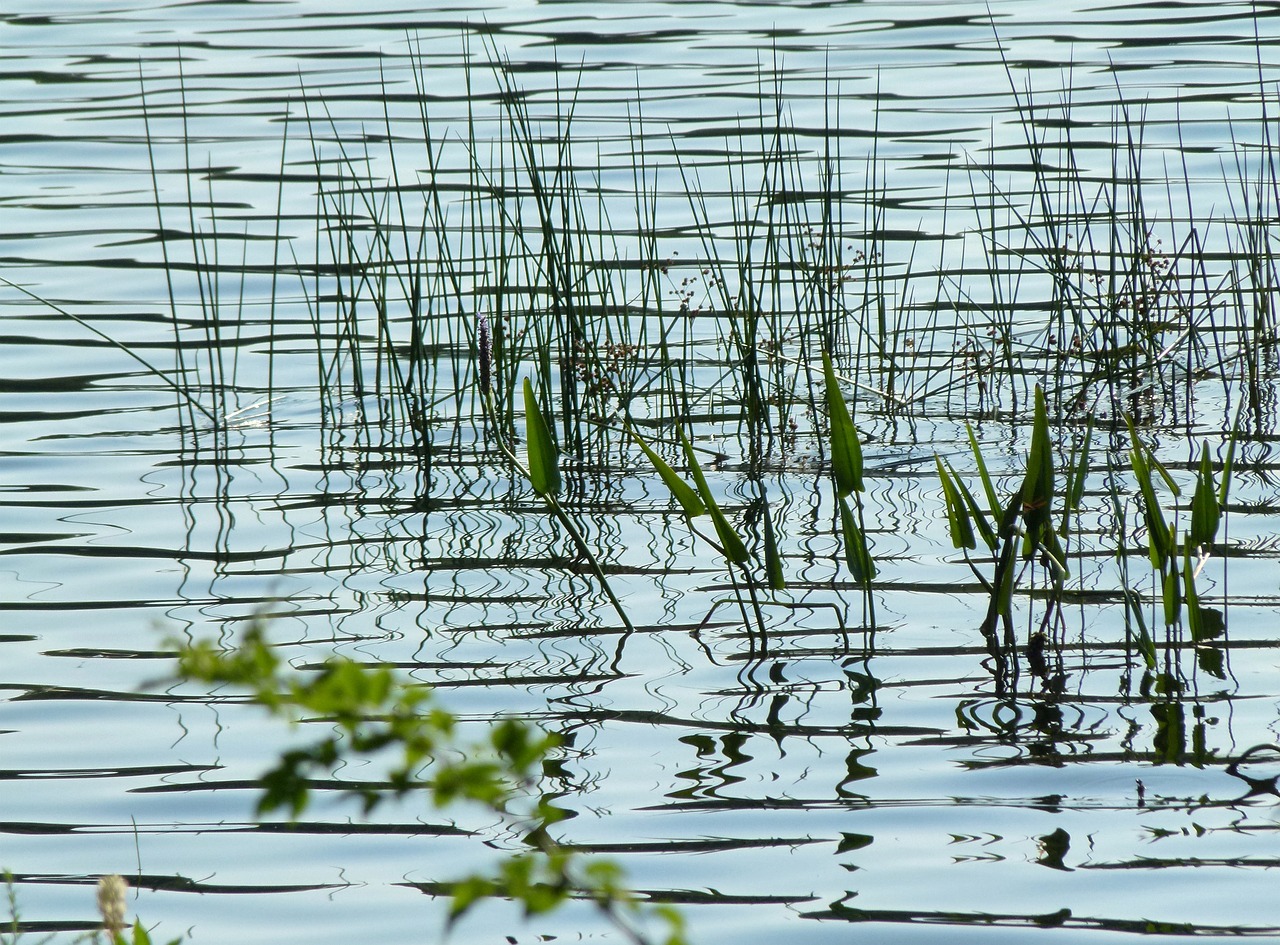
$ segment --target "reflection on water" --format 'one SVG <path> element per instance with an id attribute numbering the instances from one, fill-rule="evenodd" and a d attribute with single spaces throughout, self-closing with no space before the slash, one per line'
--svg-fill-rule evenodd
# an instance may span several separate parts
<path id="1" fill-rule="evenodd" d="M 1268 892 L 1276 783 L 1256 745 L 1275 741 L 1275 367 L 1272 353 L 1224 348 L 1205 377 L 1162 366 L 1171 402 L 1152 406 L 1160 455 L 1178 472 L 1194 461 L 1193 435 L 1215 432 L 1224 401 L 1255 380 L 1229 524 L 1230 582 L 1216 560 L 1206 574 L 1204 634 L 1167 675 L 1141 673 L 1108 554 L 1085 558 L 1055 667 L 1062 688 L 995 690 L 978 626 L 987 601 L 943 531 L 933 451 L 964 461 L 964 419 L 974 419 L 1003 472 L 1025 447 L 1015 389 L 995 391 L 994 342 L 963 336 L 960 313 L 1005 310 L 1020 357 L 1031 351 L 1053 290 L 1014 263 L 1010 209 L 1031 201 L 1027 130 L 1040 135 L 1042 164 L 1080 169 L 1061 207 L 1082 212 L 1107 196 L 1104 180 L 1142 178 L 1162 218 L 1203 222 L 1204 268 L 1177 272 L 1193 304 L 1256 314 L 1272 300 L 1233 270 L 1259 232 L 1230 221 L 1274 215 L 1260 113 L 1275 114 L 1274 10 L 1241 4 L 1053 8 L 1014 1 L 977 4 L 559 3 L 348 9 L 335 4 L 43 5 L 0 15 L 7 64 L 0 74 L 0 275 L 79 315 L 195 392 L 186 403 L 114 346 L 17 291 L 5 289 L 0 371 L 0 581 L 4 585 L 3 850 L 32 929 L 89 928 L 94 877 L 121 871 L 142 891 L 137 912 L 195 940 L 418 940 L 443 917 L 442 885 L 513 842 L 484 822 L 439 822 L 408 801 L 365 823 L 334 792 L 376 771 L 341 771 L 303 824 L 252 823 L 254 778 L 288 737 L 232 699 L 169 685 L 167 635 L 232 635 L 249 616 L 268 613 L 280 648 L 300 667 L 334 652 L 392 663 L 472 722 L 518 713 L 568 735 L 571 746 L 552 778 L 567 844 L 621 860 L 638 890 L 685 907 L 697 939 L 824 940 L 862 922 L 899 941 L 1071 928 L 1079 938 L 1135 933 L 1276 935 Z M 605 300 L 582 314 L 591 336 L 617 345 L 565 386 L 602 428 L 617 417 L 616 390 L 636 391 L 635 416 L 694 418 L 713 489 L 753 541 L 761 540 L 767 494 L 791 589 L 764 607 L 764 631 L 741 618 L 727 572 L 618 442 L 591 432 L 565 458 L 568 504 L 638 627 L 628 635 L 561 533 L 492 447 L 471 395 L 471 316 L 484 309 L 521 367 L 544 346 L 538 253 L 517 236 L 536 215 L 520 201 L 502 99 L 526 103 L 549 167 L 571 158 L 590 242 L 579 274 Z M 785 220 L 833 282 L 878 271 L 894 289 L 886 337 L 933 339 L 857 400 L 868 459 L 880 629 L 872 635 L 833 538 L 833 508 L 792 321 L 750 347 L 766 353 L 768 451 L 745 457 L 735 436 L 751 399 L 710 321 L 721 290 L 705 260 L 732 256 L 734 219 Z M 1157 268 L 1182 245 L 1126 217 L 1122 238 L 1151 248 L 1150 267 L 1099 293 L 1135 306 L 1173 284 Z M 468 920 L 476 939 L 605 934 L 587 909 L 530 928 L 496 905 Z M 857 246 L 830 246 L 802 197 L 827 168 Z M 400 361 L 371 359 L 381 328 L 365 274 L 379 259 L 400 308 L 386 314 Z M 760 176 L 787 171 L 791 200 L 741 213 Z M 1126 148 L 1123 108 L 1143 115 L 1143 168 L 1109 166 Z M 768 311 L 795 309 L 799 290 L 776 279 L 758 301 Z M 437 398 L 428 405 L 398 396 L 405 364 Z M 447 249 L 466 286 L 450 285 L 437 264 Z M 414 303 L 431 327 L 416 338 L 405 327 Z M 1084 526 L 1096 538 L 1115 528 L 1104 510 Z M 379 244 L 371 220 L 390 226 L 396 245 Z M 673 360 L 645 359 L 664 338 Z M 1088 490 L 1106 495 L 1102 461 Z M 1098 453 L 1124 457 L 1119 434 Z M 1152 320 L 1162 346 L 1178 331 Z M 692 178 L 709 203 L 689 206 Z"/>

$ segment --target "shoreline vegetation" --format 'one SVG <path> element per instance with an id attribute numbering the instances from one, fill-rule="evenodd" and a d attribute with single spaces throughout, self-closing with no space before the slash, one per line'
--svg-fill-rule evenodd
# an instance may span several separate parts
<path id="1" fill-rule="evenodd" d="M 735 620 L 745 647 L 739 677 L 748 686 L 800 614 L 831 613 L 832 654 L 870 656 L 891 623 L 876 603 L 889 588 L 875 480 L 886 470 L 862 455 L 888 431 L 907 440 L 916 426 L 955 431 L 941 450 L 914 442 L 951 549 L 954 586 L 990 602 L 972 634 L 974 653 L 999 697 L 1053 702 L 1065 689 L 1086 625 L 1101 604 L 1120 611 L 1105 645 L 1126 658 L 1126 696 L 1153 706 L 1153 763 L 1229 764 L 1188 733 L 1183 700 L 1196 673 L 1224 680 L 1229 669 L 1224 527 L 1232 481 L 1276 432 L 1278 157 L 1266 117 L 1280 107 L 1260 80 L 1261 140 L 1234 139 L 1221 164 L 1229 204 L 1198 215 L 1183 152 L 1144 145 L 1144 109 L 1117 89 L 1101 171 L 1084 167 L 1073 106 L 1012 91 L 1024 139 L 1019 159 L 956 157 L 932 232 L 898 220 L 925 212 L 901 204 L 873 135 L 868 155 L 848 156 L 837 88 L 830 88 L 823 134 L 790 126 L 785 96 L 761 77 L 760 110 L 713 159 L 652 130 L 639 90 L 620 141 L 580 137 L 572 76 L 550 97 L 529 95 L 497 54 L 462 122 L 444 127 L 430 115 L 426 61 L 416 52 L 418 125 L 411 158 L 401 120 L 347 142 L 318 97 L 287 122 L 279 185 L 313 190 L 315 240 L 288 238 L 278 214 L 268 259 L 226 264 L 219 250 L 229 225 L 197 218 L 201 170 L 187 165 L 188 260 L 181 261 L 154 151 L 152 170 L 172 311 L 173 369 L 143 366 L 176 392 L 184 439 L 202 461 L 235 464 L 252 432 L 285 423 L 274 414 L 288 397 L 318 399 L 320 446 L 429 507 L 440 473 L 454 463 L 506 469 L 512 498 L 493 512 L 541 510 L 564 567 L 581 575 L 584 613 L 603 599 L 618 622 L 584 621 L 583 631 L 616 636 L 615 673 L 631 636 L 663 630 L 631 617 L 627 598 L 638 583 L 603 540 L 587 480 L 600 475 L 645 477 L 657 490 L 642 514 L 672 516 L 726 578 L 703 622 Z M 537 915 L 576 895 L 594 900 L 628 941 L 648 941 L 617 869 L 604 860 L 581 863 L 554 834 L 562 815 L 537 785 L 564 738 L 518 718 L 496 725 L 472 765 L 449 766 L 455 718 L 389 669 L 334 658 L 286 675 L 256 621 L 229 645 L 185 644 L 177 670 L 184 686 L 235 687 L 274 716 L 328 719 L 332 732 L 285 755 L 265 780 L 260 811 L 304 809 L 308 780 L 352 755 L 394 756 L 385 785 L 356 789 L 366 813 L 383 798 L 421 790 L 435 804 L 486 804 L 529 848 L 504 860 L 499 875 L 445 886 L 456 919 L 483 896 L 507 896 Z M 829 553 L 814 578 L 779 500 L 786 476 L 810 482 Z M 247 323 L 246 272 L 270 281 L 268 318 Z M 651 916 L 666 944 L 685 941 L 679 913 L 661 906 Z M 157 135 L 156 101 L 147 95 L 148 135 Z"/>

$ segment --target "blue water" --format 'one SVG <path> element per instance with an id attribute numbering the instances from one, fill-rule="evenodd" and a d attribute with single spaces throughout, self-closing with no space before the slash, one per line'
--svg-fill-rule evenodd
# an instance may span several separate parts
<path id="1" fill-rule="evenodd" d="M 802 442 L 800 464 L 771 473 L 795 597 L 824 605 L 770 616 L 785 633 L 770 663 L 746 672 L 747 639 L 730 608 L 694 631 L 728 589 L 723 571 L 674 514 L 659 484 L 630 470 L 579 478 L 591 538 L 617 555 L 617 587 L 641 631 L 619 648 L 618 620 L 584 574 L 572 574 L 543 516 L 503 468 L 451 440 L 424 483 L 414 463 L 378 465 L 355 434 L 355 403 L 326 404 L 315 384 L 304 283 L 270 276 L 316 254 L 313 137 L 328 165 L 389 176 L 388 125 L 402 184 L 426 180 L 417 85 L 426 96 L 455 215 L 462 213 L 468 111 L 486 148 L 503 134 L 492 61 L 500 58 L 550 132 L 556 101 L 575 97 L 574 154 L 597 169 L 619 219 L 633 220 L 632 141 L 646 141 L 667 252 L 697 256 L 679 167 L 698 168 L 714 191 L 725 163 L 759 146 L 758 127 L 780 107 L 812 159 L 818 130 L 837 124 L 850 189 L 874 174 L 885 190 L 894 266 L 910 244 L 956 273 L 975 252 L 967 161 L 1003 164 L 996 183 L 1022 187 L 1027 108 L 1052 122 L 1069 114 L 1081 166 L 1105 174 L 1124 109 L 1142 118 L 1151 182 L 1172 214 L 1225 222 L 1257 162 L 1262 110 L 1279 115 L 1276 7 L 1241 3 L 992 3 L 510 3 L 360 8 L 331 3 L 41 3 L 0 15 L 0 275 L 44 299 L 0 286 L 0 599 L 1 865 L 13 872 L 23 920 L 91 928 L 96 876 L 122 872 L 141 890 L 131 908 L 162 935 L 204 943 L 437 939 L 448 903 L 417 888 L 484 867 L 515 841 L 475 811 L 441 814 L 410 800 L 380 809 L 368 830 L 353 805 L 324 793 L 294 831 L 256 826 L 252 780 L 292 736 L 253 709 L 171 681 L 170 638 L 234 633 L 254 613 L 274 614 L 273 636 L 299 665 L 336 653 L 395 662 L 475 725 L 513 712 L 575 735 L 560 803 L 574 812 L 561 838 L 617 858 L 634 888 L 684 905 L 695 941 L 1064 941 L 1122 939 L 1157 921 L 1165 931 L 1280 936 L 1274 893 L 1276 795 L 1247 793 L 1222 762 L 1278 735 L 1274 426 L 1255 429 L 1233 495 L 1230 568 L 1211 561 L 1201 593 L 1219 606 L 1230 590 L 1228 671 L 1218 677 L 1188 662 L 1187 727 L 1207 744 L 1197 763 L 1156 764 L 1154 718 L 1122 647 L 1124 614 L 1114 599 L 1082 602 L 1070 631 L 1067 690 L 1055 699 L 996 695 L 977 628 L 986 605 L 945 535 L 933 450 L 964 459 L 958 401 L 906 422 L 865 406 L 882 630 L 873 650 L 844 640 L 827 603 L 857 627 L 862 600 L 833 562 L 830 493 Z M 616 939 L 585 904 L 530 924 L 498 902 L 478 909 L 455 937 L 466 942 Z M 58 308 L 170 373 L 176 310 L 190 379 L 229 381 L 233 422 L 218 436 L 151 373 Z M 1001 469 L 1014 468 L 1026 435 L 1002 419 L 983 428 Z M 200 341 L 200 315 L 216 296 L 227 329 L 221 364 Z M 711 479 L 736 515 L 751 492 L 732 462 Z M 1222 392 L 1208 383 L 1193 424 L 1200 433 L 1221 429 Z M 273 315 L 288 328 L 270 391 L 265 382 L 266 327 Z M 1187 437 L 1161 431 L 1172 467 L 1192 458 Z M 1083 562 L 1083 581 L 1111 587 L 1113 565 Z M 726 355 L 708 349 L 702 377 L 717 377 Z M 1056 860 L 1045 844 L 1058 830 L 1070 841 Z"/>

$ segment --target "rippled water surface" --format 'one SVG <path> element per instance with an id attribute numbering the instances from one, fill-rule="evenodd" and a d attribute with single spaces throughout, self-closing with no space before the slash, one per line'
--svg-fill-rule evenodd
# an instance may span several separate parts
<path id="1" fill-rule="evenodd" d="M 445 883 L 518 844 L 485 819 L 398 801 L 366 821 L 335 789 L 377 771 L 340 770 L 298 824 L 254 821 L 255 779 L 292 735 L 233 697 L 170 681 L 174 638 L 234 637 L 253 614 L 267 614 L 282 652 L 303 668 L 333 653 L 394 664 L 474 725 L 509 715 L 531 718 L 572 740 L 553 781 L 563 842 L 616 858 L 637 890 L 685 909 L 694 941 L 1098 941 L 1132 936 L 1279 936 L 1280 795 L 1254 746 L 1275 742 L 1279 693 L 1274 313 L 1264 242 L 1276 220 L 1277 5 L 1235 3 L 564 2 L 420 5 L 269 2 L 110 4 L 50 1 L 0 14 L 0 487 L 0 854 L 30 928 L 70 932 L 94 925 L 92 885 L 105 872 L 130 876 L 139 916 L 193 942 L 433 941 L 441 937 Z M 1052 382 L 1052 312 L 1047 243 L 1026 239 L 1028 215 L 1044 212 L 1034 170 L 1054 166 L 1064 239 L 1097 263 L 1111 244 L 1079 222 L 1093 213 L 1133 248 L 1159 358 L 1120 395 L 1080 370 L 1058 427 L 1064 448 L 1099 420 L 1053 681 L 996 679 L 981 631 L 988 598 L 950 542 L 934 453 L 971 472 L 964 420 L 972 421 L 995 473 L 1017 479 L 1033 384 Z M 570 544 L 491 442 L 472 393 L 475 317 L 489 315 L 511 345 L 500 408 L 551 347 L 553 299 L 531 203 L 494 197 L 526 185 L 511 116 L 525 115 L 550 185 L 575 196 L 561 217 L 579 273 L 596 373 L 546 357 L 558 415 L 578 410 L 585 439 L 565 452 L 566 506 L 604 562 L 637 630 L 627 634 Z M 1201 601 L 1223 626 L 1196 646 L 1175 633 L 1149 673 L 1134 650 L 1111 544 L 1117 494 L 1136 523 L 1120 407 L 1141 404 L 1145 435 L 1184 486 L 1205 442 L 1220 466 L 1230 417 L 1245 417 L 1224 540 L 1200 576 Z M 838 341 L 866 450 L 875 629 L 843 561 L 825 455 L 817 348 L 790 314 L 738 349 L 718 283 L 828 257 L 837 229 L 848 288 L 822 322 Z M 619 428 L 623 409 L 669 442 L 671 411 L 689 417 L 719 501 L 756 545 L 766 493 L 789 584 L 764 606 L 765 638 L 737 606 L 724 565 L 690 529 Z M 500 902 L 476 910 L 457 941 L 607 940 L 616 935 L 584 904 L 530 924 Z M 739 372 L 748 348 L 768 364 L 768 430 L 753 426 Z M 790 313 L 805 292 L 783 275 L 759 280 L 761 310 Z M 403 364 L 422 364 L 425 401 L 400 401 L 382 340 Z M 771 220 L 798 257 L 739 259 Z M 1156 613 L 1141 531 L 1128 561 Z M 1041 603 L 1019 596 L 1018 635 L 1037 629 Z M 1174 316 L 1215 330 L 1195 352 Z M 1139 295 L 1080 277 L 1101 298 Z"/>

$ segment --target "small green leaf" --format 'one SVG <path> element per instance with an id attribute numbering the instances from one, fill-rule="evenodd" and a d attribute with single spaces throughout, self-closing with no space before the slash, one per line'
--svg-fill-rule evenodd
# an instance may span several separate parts
<path id="1" fill-rule="evenodd" d="M 530 481 L 535 493 L 543 497 L 553 497 L 560 492 L 561 481 L 558 465 L 559 453 L 548 424 L 538 404 L 530 380 L 525 377 L 523 387 L 526 415 L 526 430 L 528 462 Z"/>
<path id="2" fill-rule="evenodd" d="M 1238 416 L 1237 424 L 1233 427 L 1228 444 L 1227 454 L 1223 465 L 1222 480 L 1218 496 L 1219 509 L 1225 508 L 1234 464 L 1234 457 L 1237 443 L 1238 425 Z"/>
<path id="3" fill-rule="evenodd" d="M 1027 471 L 1022 490 L 1023 496 L 1022 512 L 1028 535 L 1028 540 L 1032 543 L 1038 542 L 1051 524 L 1051 508 L 1054 495 L 1054 465 L 1052 444 L 1048 424 L 1045 397 L 1042 389 L 1038 384 L 1035 388 L 1035 401 L 1032 440 L 1027 463 Z"/>
<path id="4" fill-rule="evenodd" d="M 686 516 L 692 518 L 702 515 L 707 511 L 696 490 L 681 478 L 663 458 L 648 445 L 630 425 L 626 424 L 624 428 L 642 450 L 673 496 L 681 505 Z"/>
<path id="5" fill-rule="evenodd" d="M 1194 561 L 1188 549 L 1184 556 L 1184 580 L 1188 619 L 1188 628 L 1193 642 L 1199 643 L 1204 637 L 1204 631 L 1201 606 L 1200 606 L 1193 565 Z"/>
<path id="6" fill-rule="evenodd" d="M 988 517 L 987 512 L 978 505 L 977 501 L 963 480 L 959 476 L 952 465 L 948 462 L 946 467 L 954 484 L 965 503 L 983 541 L 991 551 L 995 552 L 999 541 L 995 526 Z"/>
<path id="7" fill-rule="evenodd" d="M 722 551 L 729 562 L 734 564 L 745 565 L 750 561 L 750 556 L 743 541 L 733 528 L 717 504 L 699 464 L 692 446 L 682 428 L 678 432 L 695 484 L 715 528 Z"/>
<path id="8" fill-rule="evenodd" d="M 1216 537 L 1221 517 L 1217 488 L 1214 480 L 1208 445 L 1204 443 L 1193 497 L 1190 530 L 1188 536 L 1189 544 L 1193 547 L 1212 545 Z"/>
<path id="9" fill-rule="evenodd" d="M 855 518 L 845 497 L 837 495 L 846 563 L 855 582 L 867 589 L 876 574 L 866 541 L 866 537 Z"/>
<path id="10" fill-rule="evenodd" d="M 1147 669 L 1154 670 L 1157 664 L 1157 654 L 1154 642 L 1148 630 L 1143 612 L 1141 599 L 1136 592 L 1125 590 L 1124 597 L 1126 606 L 1132 618 L 1138 629 L 1137 640 L 1137 647 Z"/>
<path id="11" fill-rule="evenodd" d="M 956 486 L 944 466 L 940 457 L 934 456 L 944 495 L 950 535 L 954 548 L 976 549 L 976 540 L 969 511 Z"/>
<path id="12" fill-rule="evenodd" d="M 848 407 L 839 386 L 829 354 L 822 352 L 825 384 L 825 400 L 828 411 L 830 428 L 832 467 L 838 495 L 842 497 L 863 490 L 863 467 L 860 442 Z"/>
<path id="13" fill-rule="evenodd" d="M 971 449 L 973 453 L 988 504 L 989 515 L 993 521 L 1001 521 L 1002 507 L 972 426 L 966 420 L 965 424 Z"/>

